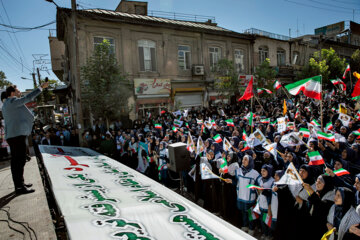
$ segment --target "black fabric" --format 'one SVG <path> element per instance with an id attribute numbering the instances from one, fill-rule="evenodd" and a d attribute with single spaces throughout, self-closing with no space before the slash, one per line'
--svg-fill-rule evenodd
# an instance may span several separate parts
<path id="1" fill-rule="evenodd" d="M 24 172 L 24 168 L 26 161 L 26 136 L 18 136 L 16 137 L 7 139 L 7 141 L 10 147 L 11 153 L 11 168 L 12 176 L 15 188 L 15 189 L 23 187 L 24 180 L 23 176 Z"/>

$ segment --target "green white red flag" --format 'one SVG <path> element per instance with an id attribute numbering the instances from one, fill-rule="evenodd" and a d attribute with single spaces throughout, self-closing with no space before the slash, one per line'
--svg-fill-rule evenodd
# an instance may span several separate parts
<path id="1" fill-rule="evenodd" d="M 265 223 L 265 224 L 271 228 L 272 222 L 272 217 L 270 216 L 266 213 L 265 212 L 262 219 Z"/>
<path id="2" fill-rule="evenodd" d="M 234 119 L 228 119 L 224 121 L 227 123 L 227 126 L 235 126 L 233 120 Z"/>
<path id="3" fill-rule="evenodd" d="M 222 142 L 222 139 L 219 134 L 216 135 L 212 138 L 216 141 L 215 142 L 219 143 Z"/>
<path id="4" fill-rule="evenodd" d="M 178 130 L 174 125 L 172 128 L 172 130 L 175 134 Z"/>
<path id="5" fill-rule="evenodd" d="M 304 128 L 301 128 L 300 127 L 299 132 L 302 133 L 303 137 L 308 138 L 310 137 L 310 131 L 308 129 Z"/>
<path id="6" fill-rule="evenodd" d="M 254 211 L 254 206 L 249 209 L 248 210 L 248 217 L 250 221 L 253 221 L 259 218 L 260 214 Z"/>
<path id="7" fill-rule="evenodd" d="M 285 87 L 289 92 L 289 93 L 293 95 L 297 95 L 302 91 L 305 96 L 319 100 L 321 100 L 321 92 L 322 88 L 321 83 L 322 78 L 320 74 L 319 76 L 316 76 L 298 81 L 297 82 L 286 85 Z"/>
<path id="8" fill-rule="evenodd" d="M 335 135 L 331 134 L 324 133 L 320 131 L 318 131 L 317 134 L 318 139 L 322 139 L 330 141 L 335 142 Z"/>
<path id="9" fill-rule="evenodd" d="M 222 159 L 223 163 L 220 165 L 220 169 L 221 169 L 225 172 L 223 173 L 228 173 L 228 166 L 226 158 L 224 158 Z"/>
<path id="10" fill-rule="evenodd" d="M 346 170 L 342 168 L 341 169 L 335 170 L 334 173 L 336 176 L 341 176 L 350 174 L 351 173 Z"/>
<path id="11" fill-rule="evenodd" d="M 253 114 L 254 113 L 250 112 L 249 121 L 248 119 L 249 122 L 249 124 L 252 128 L 254 125 L 253 118 Z"/>
<path id="12" fill-rule="evenodd" d="M 243 149 L 241 149 L 241 152 L 243 152 L 250 149 L 250 148 L 247 143 L 248 142 L 244 142 L 243 147 Z"/>
<path id="13" fill-rule="evenodd" d="M 333 126 L 331 122 L 330 122 L 326 124 L 325 128 L 328 132 L 329 131 L 333 130 Z"/>
<path id="14" fill-rule="evenodd" d="M 270 118 L 264 118 L 266 119 L 261 119 L 260 122 L 263 123 L 270 123 Z"/>
<path id="15" fill-rule="evenodd" d="M 247 137 L 245 130 L 243 130 L 242 137 L 243 140 L 246 141 Z"/>
<path id="16" fill-rule="evenodd" d="M 158 129 L 162 129 L 162 125 L 160 124 L 155 124 L 155 128 Z"/>
<path id="17" fill-rule="evenodd" d="M 269 94 L 273 94 L 271 93 L 273 92 L 268 89 L 264 88 L 257 88 L 257 91 L 258 95 L 262 94 L 264 91 Z"/>
<path id="18" fill-rule="evenodd" d="M 320 165 L 325 164 L 324 160 L 321 155 L 318 151 L 312 151 L 314 152 L 309 152 L 307 153 L 309 157 L 309 165 Z"/>
<path id="19" fill-rule="evenodd" d="M 346 91 L 346 85 L 341 79 L 337 78 L 338 79 L 334 79 L 330 80 L 333 85 L 339 85 L 342 91 Z"/>
<path id="20" fill-rule="evenodd" d="M 274 85 L 275 86 L 273 86 L 275 90 L 277 90 L 282 86 L 278 80 L 275 80 Z"/>
<path id="21" fill-rule="evenodd" d="M 309 123 L 312 125 L 317 126 L 315 127 L 320 127 L 321 126 L 316 119 L 314 119 Z"/>
<path id="22" fill-rule="evenodd" d="M 295 119 L 299 117 L 300 116 L 300 112 L 299 109 L 297 109 L 295 115 Z"/>
<path id="23" fill-rule="evenodd" d="M 343 74 L 343 77 L 341 78 L 345 79 L 346 77 L 347 72 L 351 71 L 350 70 L 350 65 L 348 64 Z"/>

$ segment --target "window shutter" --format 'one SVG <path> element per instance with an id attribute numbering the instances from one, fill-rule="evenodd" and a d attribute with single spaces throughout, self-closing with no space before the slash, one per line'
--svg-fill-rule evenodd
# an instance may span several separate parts
<path id="1" fill-rule="evenodd" d="M 155 52 L 155 48 L 150 48 L 151 56 L 152 71 L 156 71 L 156 61 Z"/>
<path id="2" fill-rule="evenodd" d="M 138 47 L 139 51 L 139 61 L 140 71 L 145 71 L 144 60 L 144 51 L 143 47 Z"/>

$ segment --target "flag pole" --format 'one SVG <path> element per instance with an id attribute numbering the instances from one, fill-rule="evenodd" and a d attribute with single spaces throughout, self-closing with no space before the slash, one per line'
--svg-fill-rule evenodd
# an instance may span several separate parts
<path id="1" fill-rule="evenodd" d="M 253 120 L 252 118 L 251 129 L 251 135 L 253 132 L 253 125 L 254 119 L 252 116 Z M 251 113 L 253 110 L 253 96 L 251 99 Z"/>
<path id="2" fill-rule="evenodd" d="M 265 114 L 265 111 L 257 96 L 254 94 L 254 96 L 257 101 L 260 105 L 262 109 L 264 112 Z"/>
<path id="3" fill-rule="evenodd" d="M 321 78 L 321 86 L 320 97 L 321 95 L 320 103 L 321 119 L 321 129 L 323 132 L 323 99 L 322 94 L 323 96 L 322 89 L 322 75 Z"/>
<path id="4" fill-rule="evenodd" d="M 350 78 L 351 90 L 352 88 L 352 78 L 351 74 L 352 76 L 351 72 L 351 68 L 349 72 Z"/>

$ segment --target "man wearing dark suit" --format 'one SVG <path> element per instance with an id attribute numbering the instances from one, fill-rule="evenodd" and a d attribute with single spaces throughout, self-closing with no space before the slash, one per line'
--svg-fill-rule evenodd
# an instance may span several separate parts
<path id="1" fill-rule="evenodd" d="M 5 122 L 5 137 L 10 147 L 12 159 L 11 160 L 11 171 L 16 193 L 21 194 L 31 193 L 36 190 L 30 188 L 33 184 L 25 184 L 23 176 L 24 172 L 24 168 L 26 161 L 26 137 L 31 134 L 34 119 L 33 115 L 25 105 L 27 103 L 31 101 L 41 93 L 42 89 L 48 87 L 48 82 L 44 82 L 41 86 L 22 98 L 20 91 L 14 86 L 9 86 L 6 90 L 7 98 L 4 102 L 2 111 Z"/>

